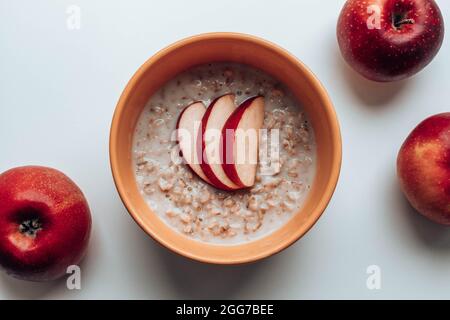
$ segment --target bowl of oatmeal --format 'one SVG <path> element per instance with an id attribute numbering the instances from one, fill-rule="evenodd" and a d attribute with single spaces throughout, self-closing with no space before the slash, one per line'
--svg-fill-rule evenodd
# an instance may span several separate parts
<path id="1" fill-rule="evenodd" d="M 251 262 L 270 256 L 286 248 L 304 235 L 321 216 L 331 198 L 338 180 L 341 162 L 341 142 L 339 126 L 333 106 L 325 90 L 312 72 L 290 53 L 272 43 L 250 35 L 231 33 L 208 33 L 184 39 L 160 51 L 143 64 L 125 87 L 115 111 L 110 132 L 110 159 L 113 176 L 119 194 L 129 213 L 145 232 L 157 241 L 174 252 L 198 261 L 220 264 L 235 264 Z M 220 143 L 206 137 L 202 132 L 206 128 L 219 130 Z M 257 133 L 253 143 L 237 129 L 254 129 Z M 180 138 L 180 131 L 193 134 L 192 143 Z M 220 154 L 223 162 L 212 161 L 212 154 Z M 238 161 L 240 150 L 244 155 L 253 155 Z M 226 131 L 230 128 L 235 129 L 230 139 Z"/>

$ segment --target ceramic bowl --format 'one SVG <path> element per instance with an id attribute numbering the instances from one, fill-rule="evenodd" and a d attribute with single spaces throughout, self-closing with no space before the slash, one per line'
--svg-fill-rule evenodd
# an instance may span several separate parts
<path id="1" fill-rule="evenodd" d="M 341 140 L 338 122 L 332 103 L 324 88 L 311 71 L 294 56 L 278 46 L 262 39 L 249 35 L 233 33 L 210 33 L 195 36 L 179 41 L 162 50 L 149 59 L 138 69 L 125 88 L 116 107 L 110 133 L 110 159 L 113 176 L 119 194 L 129 213 L 145 232 L 168 249 L 184 256 L 203 262 L 219 264 L 238 264 L 252 262 L 272 255 L 286 248 L 304 235 L 315 223 L 323 213 L 331 198 L 338 180 L 341 162 Z M 246 64 L 261 69 L 287 85 L 304 107 L 315 133 L 317 148 L 317 169 L 310 191 L 302 208 L 281 228 L 262 238 L 244 244 L 232 245 L 223 245 L 209 244 L 191 239 L 169 227 L 146 203 L 139 191 L 136 183 L 132 165 L 132 137 L 139 116 L 149 98 L 166 82 L 181 72 L 196 65 L 220 61 L 228 61 Z"/>

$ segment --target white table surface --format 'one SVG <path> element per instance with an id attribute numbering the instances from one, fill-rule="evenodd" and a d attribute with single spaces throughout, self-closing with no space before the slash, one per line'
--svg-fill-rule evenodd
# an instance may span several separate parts
<path id="1" fill-rule="evenodd" d="M 109 1 L 91 0 L 51 1 L 0 0 L 0 172 L 19 165 L 36 164 L 55 167 L 65 172 L 78 183 L 89 200 L 93 216 L 93 232 L 88 255 L 82 264 L 82 289 L 69 291 L 64 280 L 43 284 L 22 282 L 0 274 L 0 299 L 26 298 L 31 299 L 113 298 L 126 299 L 215 298 L 271 299 L 364 298 L 450 298 L 450 229 L 434 225 L 412 211 L 398 189 L 395 173 L 397 151 L 404 139 L 417 123 L 429 115 L 450 110 L 450 38 L 446 38 L 438 56 L 424 71 L 410 80 L 391 84 L 372 83 L 359 77 L 344 64 L 337 47 L 335 32 L 336 21 L 344 0 L 286 0 L 276 1 L 246 0 L 232 5 L 225 1 L 174 0 Z M 125 210 L 115 189 L 109 167 L 108 146 L 109 127 L 117 100 L 128 80 L 139 66 L 156 51 L 183 37 L 209 31 L 238 31 L 261 36 L 286 48 L 308 65 L 323 83 L 334 102 L 341 124 L 343 143 L 343 163 L 340 181 L 328 209 L 312 230 L 292 247 L 273 257 L 251 265 L 230 267 L 201 264 L 176 255 L 161 247 L 140 230 Z M 73 4 L 82 9 L 80 30 L 68 30 L 66 9 Z M 367 268 L 375 264 L 381 269 L 381 289 L 369 290 L 366 285 Z M 439 4 L 450 29 L 450 1 L 440 0 Z"/>

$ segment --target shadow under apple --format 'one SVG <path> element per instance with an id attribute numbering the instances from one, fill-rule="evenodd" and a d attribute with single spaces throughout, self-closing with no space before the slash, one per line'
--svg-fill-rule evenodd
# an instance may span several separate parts
<path id="1" fill-rule="evenodd" d="M 363 104 L 368 107 L 380 107 L 388 105 L 395 97 L 403 92 L 409 86 L 412 79 L 408 79 L 392 82 L 377 82 L 366 79 L 355 71 L 344 61 L 338 48 L 334 49 L 338 51 L 334 54 L 340 75 L 342 75 L 343 81 Z"/>
<path id="2" fill-rule="evenodd" d="M 47 282 L 36 282 L 20 280 L 10 276 L 3 272 L 0 272 L 0 286 L 7 288 L 8 295 L 7 299 L 22 299 L 29 300 L 50 298 L 54 296 L 58 296 L 60 292 L 68 290 L 66 284 L 67 278 L 71 275 L 68 274 L 56 280 Z M 95 261 L 95 257 L 98 256 L 99 247 L 98 245 L 99 239 L 93 232 L 86 255 L 80 263 L 79 266 L 81 270 L 82 284 L 89 283 L 88 279 L 90 274 L 89 270 L 91 270 Z M 71 293 L 76 294 L 80 291 L 78 290 L 70 290 Z"/>
<path id="3" fill-rule="evenodd" d="M 393 192 L 398 209 L 401 213 L 402 220 L 405 220 L 411 228 L 410 228 L 420 241 L 422 244 L 435 249 L 441 249 L 450 252 L 450 228 L 436 223 L 423 216 L 412 207 L 402 192 L 396 179 L 393 184 L 394 188 Z"/>
<path id="4" fill-rule="evenodd" d="M 14 278 L 2 272 L 0 275 L 0 286 L 6 288 L 8 293 L 7 299 L 24 299 L 26 300 L 43 299 L 47 296 L 52 292 L 56 290 L 60 287 L 65 285 L 65 277 L 54 281 L 48 282 L 34 282 L 26 281 Z"/>

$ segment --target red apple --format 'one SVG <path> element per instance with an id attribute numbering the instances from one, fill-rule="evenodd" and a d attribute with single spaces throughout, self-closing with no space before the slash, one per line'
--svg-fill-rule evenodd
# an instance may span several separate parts
<path id="1" fill-rule="evenodd" d="M 408 137 L 399 151 L 397 162 L 397 172 L 401 187 L 412 206 L 424 216 L 438 223 L 450 226 L 450 113 L 443 113 L 431 117 L 425 120 L 416 127 Z"/>
<path id="2" fill-rule="evenodd" d="M 80 189 L 64 174 L 54 169 L 36 166 L 27 166 L 12 169 L 0 174 L 0 267 L 12 276 L 20 279 L 34 281 L 50 281 L 65 275 L 68 266 L 78 264 L 84 255 L 88 244 L 91 227 L 91 216 L 87 202 Z"/>
<path id="3" fill-rule="evenodd" d="M 198 138 L 200 141 L 201 149 L 197 151 L 201 154 L 199 156 L 201 168 L 213 186 L 220 189 L 229 191 L 239 189 L 239 186 L 232 182 L 225 173 L 222 166 L 223 161 L 220 148 L 221 144 L 223 127 L 226 121 L 236 108 L 234 100 L 234 95 L 228 94 L 214 100 L 207 109 L 202 119 L 201 128 Z"/>
<path id="4" fill-rule="evenodd" d="M 230 116 L 223 127 L 222 135 L 224 138 L 222 146 L 222 153 L 225 157 L 222 165 L 225 172 L 232 182 L 242 188 L 250 187 L 254 185 L 258 158 L 258 149 L 259 133 L 264 121 L 264 97 L 252 97 L 243 102 Z"/>
<path id="5" fill-rule="evenodd" d="M 414 75 L 430 63 L 440 49 L 444 36 L 444 22 L 440 9 L 434 0 L 348 0 L 342 10 L 339 19 L 337 27 L 337 38 L 343 56 L 347 63 L 363 76 L 371 80 L 383 82 L 400 80 Z"/>
<path id="6" fill-rule="evenodd" d="M 177 138 L 182 155 L 188 166 L 202 179 L 207 183 L 211 183 L 201 169 L 198 157 L 197 146 L 197 139 L 201 121 L 206 110 L 206 108 L 202 102 L 194 102 L 183 110 L 179 116 L 176 128 L 177 130 Z M 200 144 L 199 148 L 201 148 Z"/>

